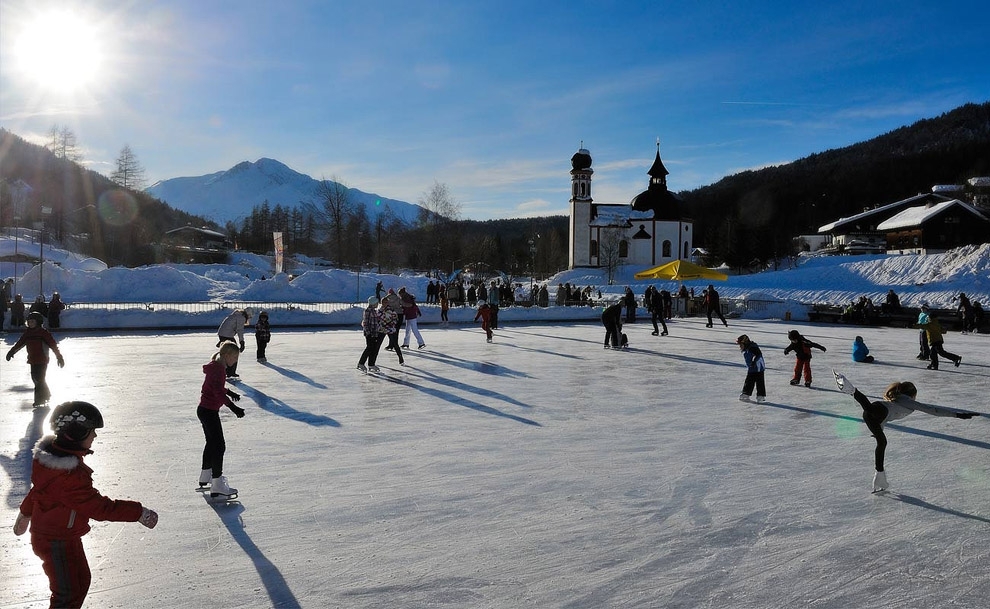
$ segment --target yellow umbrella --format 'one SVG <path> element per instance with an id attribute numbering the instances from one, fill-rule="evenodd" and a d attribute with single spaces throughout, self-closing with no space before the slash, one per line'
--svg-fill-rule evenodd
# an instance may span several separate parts
<path id="1" fill-rule="evenodd" d="M 665 264 L 651 268 L 635 274 L 635 279 L 660 279 L 678 281 L 701 279 L 724 281 L 728 279 L 727 275 L 685 260 L 676 260 Z"/>

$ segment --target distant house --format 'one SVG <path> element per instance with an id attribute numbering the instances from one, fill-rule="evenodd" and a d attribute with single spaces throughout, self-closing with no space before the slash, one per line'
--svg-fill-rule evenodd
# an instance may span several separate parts
<path id="1" fill-rule="evenodd" d="M 904 210 L 878 225 L 878 229 L 885 234 L 887 252 L 900 254 L 915 253 L 919 254 L 940 253 L 959 246 L 984 243 L 990 241 L 990 220 L 973 206 L 958 199 L 953 199 L 949 201 L 913 207 Z"/>
<path id="2" fill-rule="evenodd" d="M 886 236 L 879 228 L 880 224 L 906 209 L 935 203 L 950 202 L 954 198 L 933 192 L 920 194 L 903 200 L 869 209 L 850 217 L 842 218 L 818 228 L 819 234 L 825 234 L 828 241 L 827 249 L 840 253 L 882 253 L 886 246 Z"/>
<path id="3" fill-rule="evenodd" d="M 219 263 L 227 261 L 230 246 L 230 242 L 225 234 L 205 228 L 186 226 L 166 232 L 162 240 L 163 253 L 166 259 L 173 262 Z"/>

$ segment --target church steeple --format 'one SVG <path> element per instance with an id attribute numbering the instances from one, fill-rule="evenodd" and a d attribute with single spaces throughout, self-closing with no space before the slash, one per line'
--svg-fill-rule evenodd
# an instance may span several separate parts
<path id="1" fill-rule="evenodd" d="M 592 159 L 589 151 L 583 147 L 583 140 L 580 149 L 571 157 L 572 169 L 570 173 L 572 177 L 572 192 L 571 201 L 592 202 L 591 185 L 592 175 L 594 172 L 591 167 L 592 163 Z"/>
<path id="2" fill-rule="evenodd" d="M 664 166 L 660 156 L 660 142 L 658 137 L 657 142 L 657 149 L 655 161 L 648 173 L 651 177 L 649 188 L 653 189 L 658 187 L 667 190 L 666 177 L 670 172 Z"/>

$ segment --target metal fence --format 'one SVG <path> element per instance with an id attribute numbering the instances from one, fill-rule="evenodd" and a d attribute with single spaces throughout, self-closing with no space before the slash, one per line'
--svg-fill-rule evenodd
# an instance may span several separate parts
<path id="1" fill-rule="evenodd" d="M 351 309 L 354 305 L 350 303 L 331 302 L 309 303 L 224 301 L 194 302 L 74 302 L 69 305 L 74 309 L 113 311 L 113 312 L 138 310 L 157 311 L 176 311 L 188 313 L 203 313 L 220 310 L 228 310 L 252 308 L 256 313 L 261 310 L 272 311 L 309 311 L 321 313 L 332 313 Z"/>

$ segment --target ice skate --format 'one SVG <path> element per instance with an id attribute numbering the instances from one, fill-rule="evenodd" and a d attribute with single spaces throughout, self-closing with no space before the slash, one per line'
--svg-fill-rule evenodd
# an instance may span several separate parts
<path id="1" fill-rule="evenodd" d="M 362 364 L 358 364 L 357 366 L 357 370 L 361 371 L 361 372 L 366 374 L 368 370 L 366 366 Z"/>
<path id="2" fill-rule="evenodd" d="M 204 489 L 210 486 L 212 478 L 212 469 L 205 469 L 201 471 L 198 483 L 199 483 L 199 487 Z"/>
<path id="3" fill-rule="evenodd" d="M 423 349 L 427 346 L 426 345 L 425 343 L 418 345 L 418 349 L 422 350 Z"/>
<path id="4" fill-rule="evenodd" d="M 833 368 L 832 371 L 837 386 L 840 391 L 849 395 L 853 395 L 855 393 L 856 389 L 850 381 L 840 373 L 837 373 Z"/>
<path id="5" fill-rule="evenodd" d="M 743 393 L 742 392 L 739 396 L 739 401 L 744 402 L 751 402 L 751 398 L 750 395 Z"/>
<path id="6" fill-rule="evenodd" d="M 766 401 L 766 396 L 759 396 L 759 394 L 756 398 L 757 403 L 762 403 Z"/>
<path id="7" fill-rule="evenodd" d="M 659 332 L 655 331 L 650 334 L 653 336 L 659 336 Z"/>
<path id="8" fill-rule="evenodd" d="M 961 356 L 954 361 L 954 365 L 955 367 L 959 367 L 961 363 Z"/>
<path id="9" fill-rule="evenodd" d="M 886 490 L 888 488 L 888 484 L 886 476 L 884 471 L 879 471 L 875 473 L 873 480 L 873 491 L 874 493 Z"/>
<path id="10" fill-rule="evenodd" d="M 238 489 L 230 488 L 225 476 L 211 479 L 211 489 L 210 494 L 211 498 L 219 498 L 231 499 L 236 498 Z"/>
<path id="11" fill-rule="evenodd" d="M 804 383 L 804 385 L 806 388 L 810 388 L 812 384 L 813 383 L 809 380 Z"/>
<path id="12" fill-rule="evenodd" d="M 380 368 L 378 366 L 374 365 L 368 367 L 368 371 L 375 373 L 379 373 L 380 372 Z"/>
<path id="13" fill-rule="evenodd" d="M 796 386 L 800 384 L 800 379 L 795 378 L 790 380 L 789 384 L 793 386 Z"/>

